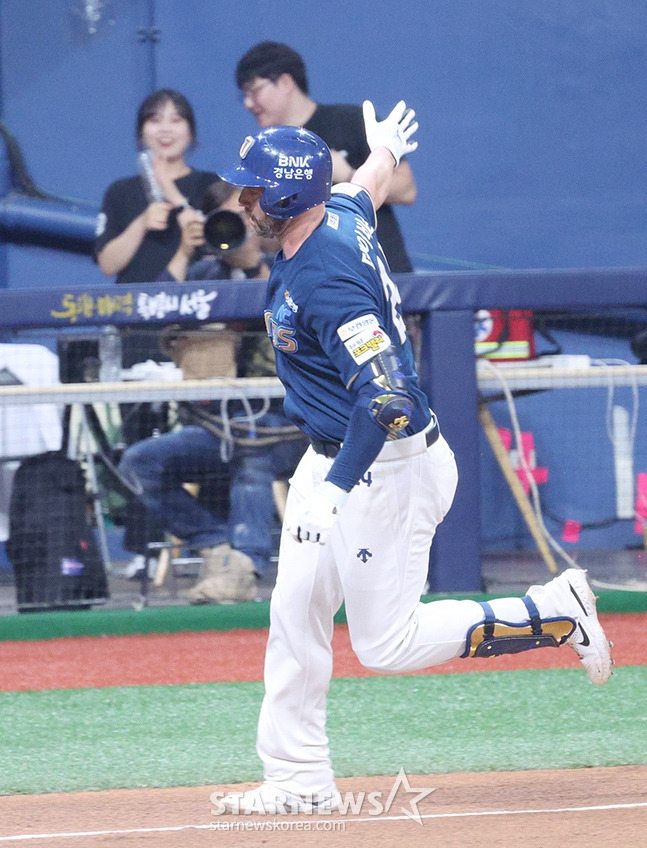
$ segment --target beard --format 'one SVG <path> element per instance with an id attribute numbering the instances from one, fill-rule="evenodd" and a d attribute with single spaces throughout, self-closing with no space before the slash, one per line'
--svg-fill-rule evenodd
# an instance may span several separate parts
<path id="1" fill-rule="evenodd" d="M 257 217 L 250 213 L 249 218 L 253 226 L 255 234 L 263 238 L 278 238 L 288 222 L 287 221 L 273 218 L 262 212 L 262 217 Z"/>

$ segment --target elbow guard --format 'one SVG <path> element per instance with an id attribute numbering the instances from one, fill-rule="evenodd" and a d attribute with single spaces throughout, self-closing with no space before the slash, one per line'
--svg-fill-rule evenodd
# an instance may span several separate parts
<path id="1" fill-rule="evenodd" d="M 377 354 L 366 364 L 371 373 L 371 379 L 366 388 L 370 390 L 371 396 L 368 405 L 369 412 L 380 427 L 386 431 L 387 438 L 396 439 L 399 431 L 408 426 L 413 408 L 413 399 L 409 393 L 405 377 L 400 370 L 400 362 L 395 348 L 392 344 L 386 351 Z"/>

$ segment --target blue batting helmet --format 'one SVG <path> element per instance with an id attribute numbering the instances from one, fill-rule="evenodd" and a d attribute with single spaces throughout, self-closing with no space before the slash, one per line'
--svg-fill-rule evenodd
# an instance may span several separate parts
<path id="1" fill-rule="evenodd" d="M 328 200 L 331 194 L 332 178 L 332 160 L 329 148 L 319 136 L 304 129 L 291 126 L 278 126 L 264 129 L 255 135 L 246 137 L 240 149 L 240 164 L 219 173 L 220 178 L 233 185 L 244 187 L 261 187 L 265 189 L 259 201 L 261 209 L 271 217 L 283 220 L 292 218 Z"/>

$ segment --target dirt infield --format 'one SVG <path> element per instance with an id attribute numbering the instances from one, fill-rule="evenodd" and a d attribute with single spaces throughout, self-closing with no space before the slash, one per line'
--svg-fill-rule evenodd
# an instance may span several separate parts
<path id="1" fill-rule="evenodd" d="M 196 683 L 261 680 L 267 630 L 234 630 L 214 632 L 66 638 L 38 641 L 4 642 L 0 654 L 0 691 L 18 691 L 63 688 Z M 421 673 L 477 672 L 539 668 L 577 668 L 580 664 L 572 650 L 564 648 L 556 650 L 549 649 L 487 659 L 456 660 Z M 645 637 L 647 630 L 647 613 L 632 614 L 607 614 L 600 617 L 609 637 L 614 643 L 613 655 L 617 665 L 641 665 L 646 662 Z M 372 674 L 360 665 L 352 651 L 346 625 L 337 625 L 334 638 L 334 675 L 338 677 L 358 677 Z"/>
<path id="2" fill-rule="evenodd" d="M 101 846 L 176 848 L 199 848 L 216 845 L 231 848 L 243 846 L 339 848 L 353 846 L 425 848 L 460 848 L 479 845 L 518 845 L 535 848 L 557 845 L 567 848 L 643 848 L 647 844 L 646 767 L 623 767 L 603 769 L 427 775 L 409 776 L 411 791 L 400 786 L 388 811 L 384 810 L 395 779 L 382 777 L 338 780 L 342 796 L 352 793 L 357 811 L 321 816 L 212 816 L 210 794 L 227 787 L 120 790 L 69 795 L 14 796 L 0 798 L 1 844 L 18 845 L 26 842 L 52 848 L 93 848 Z M 434 790 L 417 801 L 423 790 Z M 420 823 L 410 817 L 418 811 Z"/>
<path id="3" fill-rule="evenodd" d="M 524 848 L 558 845 L 568 848 L 643 848 L 647 843 L 647 767 L 630 767 L 406 776 L 394 795 L 395 777 L 342 778 L 337 782 L 348 809 L 328 816 L 215 816 L 210 796 L 231 788 L 218 786 L 162 789 L 147 789 L 0 797 L 0 846 L 29 843 L 54 848 L 107 846 L 175 848 L 201 848 L 206 845 L 334 848 L 344 845 L 451 848 L 488 844 L 523 844 Z M 5 691 L 261 679 L 265 631 L 237 631 L 54 639 L 40 642 L 4 642 L 0 654 L 0 689 Z M 546 650 L 482 661 L 456 661 L 434 669 L 433 673 L 578 666 L 572 650 Z M 615 644 L 614 655 L 618 665 L 644 664 L 647 660 L 644 648 L 647 614 L 602 615 L 606 631 Z M 336 677 L 367 675 L 351 651 L 347 627 L 337 626 L 334 639 Z"/>

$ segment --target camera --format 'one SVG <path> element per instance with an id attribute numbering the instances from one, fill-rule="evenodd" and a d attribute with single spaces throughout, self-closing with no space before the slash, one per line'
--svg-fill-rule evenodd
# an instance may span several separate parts
<path id="1" fill-rule="evenodd" d="M 239 248 L 247 239 L 248 232 L 242 217 L 234 212 L 226 210 L 215 210 L 208 214 L 204 222 L 204 237 L 210 248 L 218 253 L 225 253 Z"/>

